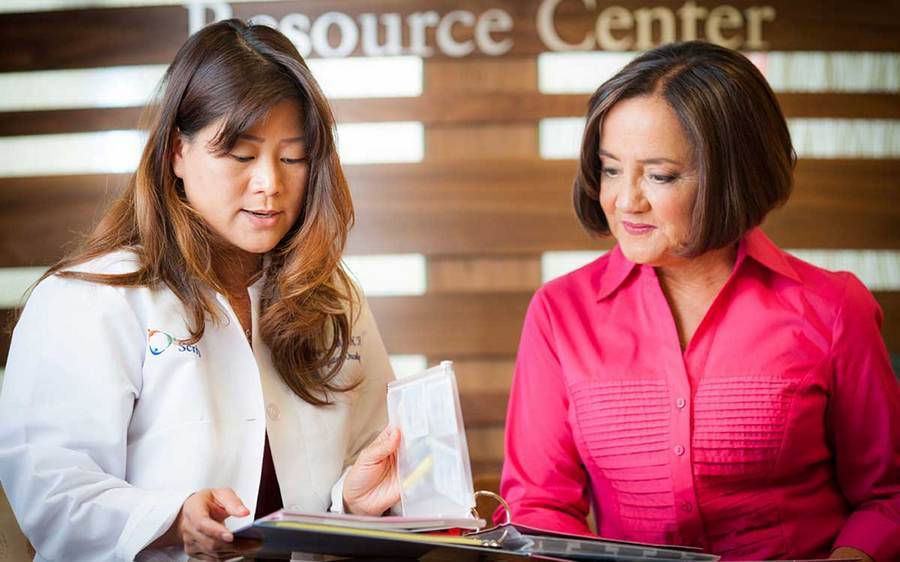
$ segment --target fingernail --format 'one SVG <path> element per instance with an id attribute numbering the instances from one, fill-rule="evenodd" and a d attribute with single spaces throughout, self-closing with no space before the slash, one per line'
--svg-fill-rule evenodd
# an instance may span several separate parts
<path id="1" fill-rule="evenodd" d="M 221 538 L 223 541 L 227 542 L 231 542 L 233 539 L 233 535 L 232 533 L 224 532 L 226 533 L 222 533 Z"/>

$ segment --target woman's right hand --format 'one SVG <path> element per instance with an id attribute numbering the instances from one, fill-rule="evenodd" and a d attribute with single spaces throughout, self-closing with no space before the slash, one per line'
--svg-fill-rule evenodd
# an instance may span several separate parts
<path id="1" fill-rule="evenodd" d="M 223 523 L 230 516 L 243 517 L 251 513 L 231 488 L 202 489 L 190 495 L 183 504 L 181 510 L 173 523 L 166 532 L 146 548 L 153 549 L 174 546 L 182 546 L 185 552 L 193 557 L 208 560 L 218 560 L 235 556 L 251 554 L 261 549 L 261 542 L 253 539 L 236 539 Z"/>
<path id="2" fill-rule="evenodd" d="M 230 516 L 244 517 L 250 514 L 249 510 L 231 488 L 202 489 L 188 497 L 173 525 L 173 529 L 182 543 L 187 554 L 195 557 L 216 559 L 236 552 L 233 533 L 222 523 Z"/>
<path id="3" fill-rule="evenodd" d="M 218 558 L 224 553 L 234 551 L 234 536 L 222 522 L 232 516 L 243 517 L 250 515 L 250 511 L 231 488 L 206 488 L 190 495 L 181 507 L 181 512 L 175 520 L 175 526 L 186 553 L 196 557 L 204 555 Z"/>

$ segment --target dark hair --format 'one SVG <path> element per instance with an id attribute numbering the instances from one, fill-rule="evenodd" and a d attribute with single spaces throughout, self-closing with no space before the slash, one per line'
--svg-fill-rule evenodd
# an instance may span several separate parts
<path id="1" fill-rule="evenodd" d="M 792 173 L 796 160 L 787 125 L 774 93 L 756 67 L 740 53 L 705 42 L 694 41 L 662 46 L 640 55 L 598 88 L 589 101 L 585 130 L 581 147 L 580 166 L 573 188 L 574 205 L 579 220 L 588 231 L 601 235 L 610 234 L 609 225 L 599 203 L 599 194 L 602 187 L 599 149 L 602 120 L 617 102 L 635 97 L 657 95 L 666 100 L 677 116 L 692 146 L 698 169 L 699 187 L 692 213 L 692 234 L 680 254 L 690 258 L 734 243 L 750 229 L 760 224 L 768 212 L 786 202 L 792 189 Z"/>
<path id="2" fill-rule="evenodd" d="M 158 106 L 150 108 L 148 139 L 138 166 L 122 196 L 110 208 L 82 247 L 53 266 L 44 276 L 57 275 L 117 286 L 167 286 L 182 301 L 189 317 L 190 337 L 185 343 L 194 343 L 203 336 L 206 319 L 222 320 L 221 311 L 208 294 L 207 287 L 226 293 L 212 263 L 222 255 L 222 243 L 188 202 L 181 182 L 172 169 L 175 136 L 181 134 L 187 137 L 222 118 L 223 125 L 210 148 L 223 154 L 232 148 L 240 135 L 284 99 L 296 99 L 301 107 L 309 174 L 297 221 L 268 255 L 266 278 L 261 294 L 260 331 L 283 381 L 302 399 L 317 406 L 331 402 L 328 393 L 348 390 L 355 385 L 336 380 L 347 354 L 357 296 L 340 260 L 354 216 L 349 189 L 338 158 L 333 134 L 334 120 L 330 106 L 295 46 L 280 32 L 262 25 L 249 25 L 234 19 L 211 24 L 190 37 L 178 52 L 161 83 Z M 136 252 L 141 266 L 137 271 L 120 275 L 71 271 L 73 266 L 123 248 Z"/>

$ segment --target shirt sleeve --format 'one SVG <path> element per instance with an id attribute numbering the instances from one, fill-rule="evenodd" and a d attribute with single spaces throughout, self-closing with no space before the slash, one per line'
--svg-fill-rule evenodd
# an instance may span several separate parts
<path id="1" fill-rule="evenodd" d="M 141 388 L 141 370 L 145 338 L 130 308 L 116 288 L 53 277 L 43 281 L 33 292 L 14 331 L 0 402 L 0 478 L 21 527 L 44 560 L 130 560 L 171 525 L 188 493 L 166 490 L 136 489 L 126 481 L 127 432 L 130 418 Z"/>
<path id="2" fill-rule="evenodd" d="M 589 504 L 587 486 L 588 478 L 577 449 L 569 422 L 569 398 L 544 299 L 540 290 L 532 300 L 526 315 L 518 352 L 508 409 L 505 440 L 505 458 L 501 481 L 501 494 L 509 503 L 513 523 L 570 533 L 589 534 L 587 519 Z"/>
<path id="3" fill-rule="evenodd" d="M 843 546 L 859 549 L 879 562 L 886 562 L 900 559 L 900 393 L 880 331 L 882 313 L 876 301 L 861 282 L 851 275 L 835 324 L 832 352 L 834 388 L 827 416 L 835 449 L 837 480 L 851 510 L 849 517 L 834 543 L 835 548 Z"/>
<path id="4" fill-rule="evenodd" d="M 387 408 L 386 404 L 387 384 L 395 378 L 387 353 L 366 298 L 361 297 L 359 316 L 353 331 L 355 337 L 359 338 L 359 359 L 362 364 L 362 380 L 359 387 L 355 389 L 349 446 L 344 461 L 344 469 L 341 476 L 332 488 L 330 512 L 343 513 L 343 486 L 347 473 L 359 454 L 387 425 Z"/>

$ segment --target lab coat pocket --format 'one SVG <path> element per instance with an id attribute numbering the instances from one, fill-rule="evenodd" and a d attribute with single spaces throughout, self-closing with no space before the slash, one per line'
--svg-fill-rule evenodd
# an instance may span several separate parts
<path id="1" fill-rule="evenodd" d="M 220 408 L 216 405 L 218 392 L 213 380 L 213 367 L 203 352 L 203 344 L 185 345 L 174 340 L 166 346 L 158 331 L 149 338 L 142 373 L 142 388 L 135 407 L 130 428 L 131 432 L 143 436 L 152 432 L 163 431 L 189 423 L 208 422 L 216 418 L 216 413 Z"/>

